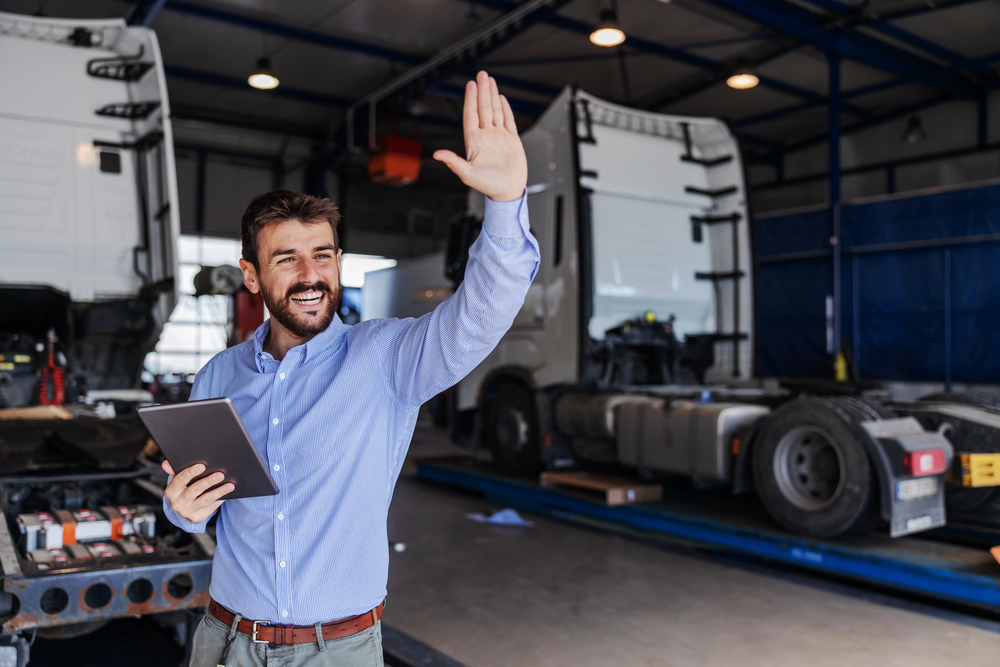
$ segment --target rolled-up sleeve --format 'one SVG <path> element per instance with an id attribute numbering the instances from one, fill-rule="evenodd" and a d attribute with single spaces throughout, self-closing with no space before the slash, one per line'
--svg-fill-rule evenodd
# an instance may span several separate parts
<path id="1" fill-rule="evenodd" d="M 385 320 L 379 324 L 377 339 L 382 370 L 390 390 L 403 406 L 416 407 L 446 388 L 456 383 L 483 361 L 509 329 L 522 304 L 539 267 L 539 246 L 530 231 L 525 193 L 518 201 L 496 202 L 487 198 L 482 233 L 470 249 L 464 280 L 456 292 L 433 311 L 417 319 Z"/>

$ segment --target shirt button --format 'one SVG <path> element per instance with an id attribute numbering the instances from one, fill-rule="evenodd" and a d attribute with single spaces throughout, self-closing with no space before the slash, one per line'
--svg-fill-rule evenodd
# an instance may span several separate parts
<path id="1" fill-rule="evenodd" d="M 283 513 L 281 513 L 278 515 L 278 519 L 280 520 L 283 520 L 284 516 Z"/>
<path id="2" fill-rule="evenodd" d="M 282 561 L 279 563 L 280 567 L 284 568 L 286 564 L 285 561 Z"/>
<path id="3" fill-rule="evenodd" d="M 285 379 L 285 373 L 281 373 L 279 377 L 281 378 L 279 379 Z"/>
<path id="4" fill-rule="evenodd" d="M 275 471 L 279 471 L 280 469 L 280 465 L 276 464 L 275 464 L 273 468 Z"/>
<path id="5" fill-rule="evenodd" d="M 273 424 L 276 425 L 279 423 L 279 419 L 278 418 L 274 418 L 272 421 Z"/>
<path id="6" fill-rule="evenodd" d="M 288 612 L 286 611 L 282 611 L 282 617 L 286 617 L 288 616 Z"/>

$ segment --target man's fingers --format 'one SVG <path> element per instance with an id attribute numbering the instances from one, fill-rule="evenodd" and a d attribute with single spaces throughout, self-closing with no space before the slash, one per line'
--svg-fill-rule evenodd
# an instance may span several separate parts
<path id="1" fill-rule="evenodd" d="M 479 127 L 483 128 L 493 125 L 493 108 L 491 98 L 490 81 L 488 76 L 485 72 L 480 71 L 477 76 Z"/>
<path id="2" fill-rule="evenodd" d="M 465 182 L 471 172 L 471 167 L 467 161 L 459 157 L 453 152 L 449 150 L 439 150 L 434 152 L 432 157 L 436 160 L 443 162 L 447 166 L 461 179 Z"/>
<path id="3" fill-rule="evenodd" d="M 463 114 L 463 127 L 466 146 L 468 146 L 470 132 L 480 127 L 480 122 L 478 108 L 478 88 L 477 83 L 473 81 L 469 81 L 466 86 L 466 90 Z"/>
<path id="4" fill-rule="evenodd" d="M 205 466 L 202 464 L 196 464 L 184 469 L 175 475 L 174 481 L 178 481 L 185 486 L 187 486 L 193 478 L 205 471 Z"/>
<path id="5" fill-rule="evenodd" d="M 490 91 L 490 96 L 493 118 L 493 125 L 500 128 L 504 123 L 503 109 L 501 104 L 500 97 L 496 81 L 493 77 L 489 77 Z"/>
<path id="6" fill-rule="evenodd" d="M 203 494 L 197 500 L 197 504 L 210 505 L 219 502 L 220 498 L 232 492 L 235 488 L 232 483 L 227 483 L 217 489 L 211 491 Z"/>
<path id="7" fill-rule="evenodd" d="M 195 483 L 190 485 L 184 493 L 190 503 L 201 496 L 207 490 L 223 481 L 224 477 L 221 473 L 215 473 L 202 479 Z"/>
<path id="8" fill-rule="evenodd" d="M 166 459 L 161 464 L 161 468 L 170 476 L 176 477 L 176 474 L 172 467 Z"/>
<path id="9" fill-rule="evenodd" d="M 517 136 L 517 128 L 513 112 L 507 99 L 505 96 L 501 95 L 500 98 L 503 111 L 503 125 L 507 131 Z"/>

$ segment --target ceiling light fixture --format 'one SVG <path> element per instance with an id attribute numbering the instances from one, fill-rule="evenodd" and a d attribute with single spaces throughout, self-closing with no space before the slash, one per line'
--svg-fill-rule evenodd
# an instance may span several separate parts
<path id="1" fill-rule="evenodd" d="M 743 64 L 736 69 L 731 76 L 728 77 L 726 81 L 727 85 L 734 89 L 743 90 L 753 88 L 759 84 L 759 79 L 747 64 Z"/>
<path id="2" fill-rule="evenodd" d="M 422 94 L 419 94 L 410 101 L 408 107 L 411 114 L 415 116 L 421 116 L 431 112 L 431 110 L 425 98 Z"/>
<path id="3" fill-rule="evenodd" d="M 601 12 L 600 21 L 596 29 L 590 34 L 590 40 L 593 44 L 604 47 L 610 47 L 620 45 L 625 39 L 625 35 L 618 23 L 616 18 L 616 14 L 614 10 L 605 10 Z"/>
<path id="4" fill-rule="evenodd" d="M 248 77 L 248 84 L 257 89 L 267 90 L 275 88 L 279 85 L 279 80 L 274 76 L 269 58 L 263 57 L 258 60 L 256 72 Z"/>
<path id="5" fill-rule="evenodd" d="M 906 126 L 901 138 L 904 143 L 915 144 L 927 138 L 927 134 L 922 125 L 921 117 L 917 116 L 913 116 L 908 118 Z"/>

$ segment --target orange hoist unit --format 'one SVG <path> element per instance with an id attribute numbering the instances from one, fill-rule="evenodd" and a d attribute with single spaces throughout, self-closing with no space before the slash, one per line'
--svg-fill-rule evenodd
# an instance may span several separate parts
<path id="1" fill-rule="evenodd" d="M 416 140 L 394 135 L 389 135 L 384 138 L 383 150 L 370 153 L 368 164 L 369 175 L 373 182 L 395 186 L 403 186 L 415 182 L 419 175 L 421 163 L 422 142 Z"/>
<path id="2" fill-rule="evenodd" d="M 63 405 L 65 397 L 65 389 L 64 372 L 62 368 L 56 364 L 54 347 L 58 339 L 54 329 L 50 329 L 47 334 L 48 348 L 47 363 L 41 370 L 39 389 L 39 404 L 44 405 Z"/>

